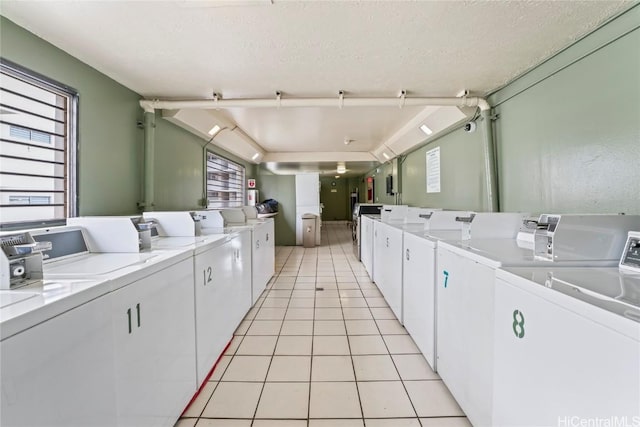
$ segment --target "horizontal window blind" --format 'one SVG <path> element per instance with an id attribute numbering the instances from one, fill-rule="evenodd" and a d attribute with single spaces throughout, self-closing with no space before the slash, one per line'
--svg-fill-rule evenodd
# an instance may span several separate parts
<path id="1" fill-rule="evenodd" d="M 71 127 L 75 120 L 75 93 L 71 93 L 23 70 L 14 68 L 3 61 L 0 68 L 0 217 L 1 225 L 40 222 L 60 221 L 75 212 L 75 155 L 75 134 Z"/>
<path id="2" fill-rule="evenodd" d="M 239 207 L 244 206 L 245 180 L 245 168 L 241 165 L 219 156 L 211 151 L 207 151 L 207 202 L 208 208 L 216 208 Z"/>

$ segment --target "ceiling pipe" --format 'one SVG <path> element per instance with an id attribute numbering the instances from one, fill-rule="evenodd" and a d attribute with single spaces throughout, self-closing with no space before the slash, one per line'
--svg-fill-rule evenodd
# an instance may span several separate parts
<path id="1" fill-rule="evenodd" d="M 159 109 L 217 109 L 240 108 L 291 108 L 314 107 L 334 107 L 338 108 L 357 107 L 398 107 L 398 97 L 353 98 L 342 97 L 338 98 L 273 98 L 198 100 L 141 100 L 140 105 L 147 113 Z M 404 99 L 403 106 L 409 107 L 416 106 L 443 106 L 478 107 L 483 111 L 491 109 L 488 103 L 484 98 L 476 97 L 410 97 Z"/>

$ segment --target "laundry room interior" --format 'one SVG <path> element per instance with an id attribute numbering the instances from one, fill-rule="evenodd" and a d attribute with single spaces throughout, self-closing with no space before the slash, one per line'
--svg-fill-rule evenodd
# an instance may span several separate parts
<path id="1" fill-rule="evenodd" d="M 577 426 L 590 420 L 640 427 L 640 6 L 634 1 L 476 2 L 213 0 L 145 1 L 3 1 L 0 7 L 0 120 L 2 125 L 0 231 L 2 247 L 1 325 L 2 426 L 378 426 Z M 155 321 L 136 349 L 126 342 Z"/>

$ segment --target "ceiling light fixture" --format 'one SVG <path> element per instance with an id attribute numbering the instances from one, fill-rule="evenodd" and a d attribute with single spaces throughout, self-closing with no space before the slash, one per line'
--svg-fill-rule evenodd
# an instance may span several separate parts
<path id="1" fill-rule="evenodd" d="M 214 136 L 218 133 L 221 129 L 219 125 L 214 125 L 208 132 L 208 134 L 213 137 Z"/>
<path id="2" fill-rule="evenodd" d="M 420 130 L 424 132 L 426 135 L 430 135 L 434 132 L 425 124 L 424 124 L 420 126 Z"/>
<path id="3" fill-rule="evenodd" d="M 354 140 L 347 138 L 344 139 L 344 144 L 347 145 L 348 145 L 352 142 L 354 141 Z"/>
<path id="4" fill-rule="evenodd" d="M 343 164 L 339 164 L 337 167 L 337 172 L 338 174 L 342 174 L 346 172 L 346 166 Z"/>
<path id="5" fill-rule="evenodd" d="M 390 156 L 385 152 L 382 153 L 385 158 L 385 159 L 389 160 L 390 158 Z"/>
<path id="6" fill-rule="evenodd" d="M 253 160 L 255 161 L 260 155 L 259 153 L 255 153 L 252 157 L 252 161 Z"/>

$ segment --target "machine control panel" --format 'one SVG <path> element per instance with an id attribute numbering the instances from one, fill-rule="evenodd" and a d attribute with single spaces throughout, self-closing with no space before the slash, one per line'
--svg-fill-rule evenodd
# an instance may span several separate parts
<path id="1" fill-rule="evenodd" d="M 628 238 L 620 262 L 620 268 L 626 270 L 634 272 L 640 273 L 640 232 L 635 232 L 631 231 L 633 232 L 629 232 Z"/>

